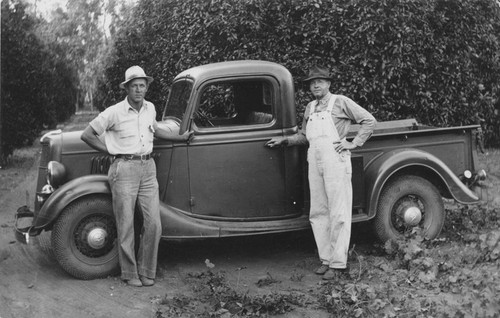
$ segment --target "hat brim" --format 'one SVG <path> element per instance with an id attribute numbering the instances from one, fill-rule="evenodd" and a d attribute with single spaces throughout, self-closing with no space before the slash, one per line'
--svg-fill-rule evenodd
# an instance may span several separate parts
<path id="1" fill-rule="evenodd" d="M 312 76 L 304 79 L 303 78 L 303 82 L 307 82 L 310 81 L 314 79 L 323 79 L 331 81 L 334 79 L 330 77 L 316 76 Z"/>
<path id="2" fill-rule="evenodd" d="M 119 87 L 123 89 L 125 89 L 125 85 L 129 82 L 133 80 L 142 78 L 147 80 L 147 83 L 148 85 L 155 80 L 152 77 L 148 76 L 138 76 L 129 79 L 119 84 Z"/>

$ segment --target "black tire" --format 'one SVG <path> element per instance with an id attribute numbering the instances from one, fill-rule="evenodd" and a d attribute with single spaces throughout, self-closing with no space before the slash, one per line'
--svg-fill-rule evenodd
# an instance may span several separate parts
<path id="1" fill-rule="evenodd" d="M 421 228 L 426 238 L 433 239 L 439 235 L 444 225 L 445 213 L 443 200 L 437 188 L 430 182 L 423 178 L 411 175 L 399 177 L 388 183 L 384 188 L 380 197 L 376 216 L 374 222 L 375 231 L 379 239 L 383 242 L 392 239 L 399 239 L 404 238 L 406 234 L 412 231 L 413 227 L 417 226 Z M 403 218 L 402 211 L 410 207 L 417 208 L 421 213 L 421 219 L 418 224 L 408 225 Z"/>
<path id="2" fill-rule="evenodd" d="M 119 268 L 116 225 L 113 213 L 111 197 L 103 195 L 92 195 L 72 203 L 66 207 L 54 225 L 52 232 L 51 243 L 56 259 L 63 269 L 76 278 L 88 280 L 105 277 L 119 273 Z M 91 236 L 95 240 L 90 240 Z M 88 234 L 95 234 L 94 236 Z"/>

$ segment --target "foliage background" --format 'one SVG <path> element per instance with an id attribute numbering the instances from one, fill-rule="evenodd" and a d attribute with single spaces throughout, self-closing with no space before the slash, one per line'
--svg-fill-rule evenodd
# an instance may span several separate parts
<path id="1" fill-rule="evenodd" d="M 56 42 L 48 44 L 41 41 L 35 33 L 35 29 L 39 22 L 36 18 L 26 14 L 24 5 L 20 3 L 10 4 L 6 1 L 2 1 L 1 22 L 1 62 L 2 72 L 1 85 L 2 137 L 1 141 L 2 154 L 9 155 L 16 148 L 31 144 L 43 128 L 55 128 L 58 122 L 66 120 L 74 111 L 74 103 L 76 92 L 75 85 L 75 73 L 61 57 L 61 48 Z"/>
<path id="2" fill-rule="evenodd" d="M 150 89 L 149 97 L 161 111 L 171 81 L 178 72 L 192 66 L 225 60 L 258 59 L 273 61 L 285 65 L 296 79 L 297 104 L 300 115 L 309 97 L 300 80 L 311 65 L 319 63 L 333 70 L 335 78 L 332 87 L 337 92 L 351 97 L 374 114 L 379 121 L 414 117 L 424 124 L 442 126 L 476 124 L 483 118 L 487 145 L 499 145 L 499 134 L 498 97 L 500 78 L 500 9 L 497 1 L 483 0 L 433 0 L 429 1 L 391 0 L 290 1 L 280 0 L 215 0 L 211 1 L 183 0 L 156 1 L 142 0 L 117 33 L 115 60 L 106 70 L 107 80 L 101 87 L 104 96 L 109 97 L 101 104 L 104 106 L 117 99 L 120 93 L 116 88 L 123 77 L 123 70 L 131 64 L 140 64 L 157 80 Z"/>
<path id="3" fill-rule="evenodd" d="M 97 82 L 104 74 L 103 69 L 111 57 L 112 39 L 116 29 L 114 25 L 125 13 L 128 7 L 126 0 L 66 0 L 67 4 L 66 9 L 58 8 L 48 16 L 41 15 L 36 5 L 44 0 L 2 0 L 1 5 L 2 40 L 1 53 L 2 76 L 1 99 L 1 133 L 0 164 L 7 159 L 14 149 L 30 144 L 45 129 L 54 129 L 58 123 L 65 121 L 76 111 L 93 109 L 93 99 L 97 86 Z"/>
<path id="4" fill-rule="evenodd" d="M 432 0 L 426 1 L 398 0 L 139 0 L 132 4 L 124 0 L 68 0 L 67 11 L 60 10 L 50 22 L 38 20 L 25 13 L 21 14 L 22 0 L 2 0 L 2 146 L 4 156 L 9 155 L 12 149 L 30 142 L 40 130 L 66 118 L 73 111 L 86 107 L 85 102 L 101 110 L 124 97 L 118 86 L 126 68 L 135 64 L 140 65 L 155 78 L 148 95 L 160 115 L 166 100 L 170 84 L 175 75 L 184 69 L 202 64 L 229 60 L 254 59 L 274 61 L 287 67 L 295 78 L 297 107 L 300 118 L 307 101 L 311 98 L 300 80 L 312 64 L 323 64 L 334 73 L 333 91 L 350 97 L 374 114 L 379 121 L 416 117 L 422 123 L 437 126 L 467 125 L 482 122 L 487 146 L 500 146 L 499 84 L 500 80 L 500 4 L 495 0 Z M 112 23 L 104 29 L 106 19 Z"/>

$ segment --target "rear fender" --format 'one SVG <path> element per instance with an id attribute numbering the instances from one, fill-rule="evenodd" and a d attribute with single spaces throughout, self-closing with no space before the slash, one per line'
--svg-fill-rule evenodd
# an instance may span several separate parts
<path id="1" fill-rule="evenodd" d="M 460 203 L 467 204 L 476 203 L 479 199 L 476 194 L 464 185 L 445 163 L 435 156 L 422 150 L 418 149 L 406 148 L 408 149 L 397 149 L 380 155 L 367 164 L 365 171 L 366 201 L 368 205 L 368 217 L 371 218 L 375 216 L 379 198 L 384 185 L 398 172 L 403 173 L 406 169 L 424 170 L 440 180 L 453 199 Z"/>
<path id="2" fill-rule="evenodd" d="M 90 175 L 71 180 L 60 187 L 50 195 L 34 218 L 33 223 L 33 227 L 36 229 L 50 229 L 53 223 L 60 215 L 66 206 L 77 199 L 90 194 L 107 194 L 111 195 L 111 191 L 108 183 L 108 179 L 106 175 Z"/>

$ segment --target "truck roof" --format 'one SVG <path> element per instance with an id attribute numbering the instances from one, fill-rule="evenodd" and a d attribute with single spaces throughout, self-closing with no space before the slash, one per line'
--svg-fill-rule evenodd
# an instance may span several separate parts
<path id="1" fill-rule="evenodd" d="M 245 75 L 245 73 L 250 75 L 263 74 L 274 76 L 281 82 L 283 80 L 289 80 L 290 85 L 293 80 L 289 71 L 283 66 L 273 62 L 257 60 L 241 60 L 237 61 L 230 61 L 207 64 L 190 68 L 182 72 L 175 77 L 174 81 L 184 77 L 190 77 L 196 81 L 203 80 L 207 78 L 220 78 L 237 75 Z"/>
<path id="2" fill-rule="evenodd" d="M 295 104 L 294 82 L 291 74 L 286 67 L 277 63 L 267 61 L 255 60 L 241 60 L 237 61 L 230 61 L 214 63 L 198 66 L 185 70 L 175 77 L 174 82 L 186 78 L 193 80 L 196 89 L 207 80 L 231 78 L 240 77 L 238 78 L 264 77 L 262 76 L 272 77 L 278 83 L 276 91 L 276 118 L 278 118 L 280 127 L 285 128 L 296 127 L 297 124 Z"/>

